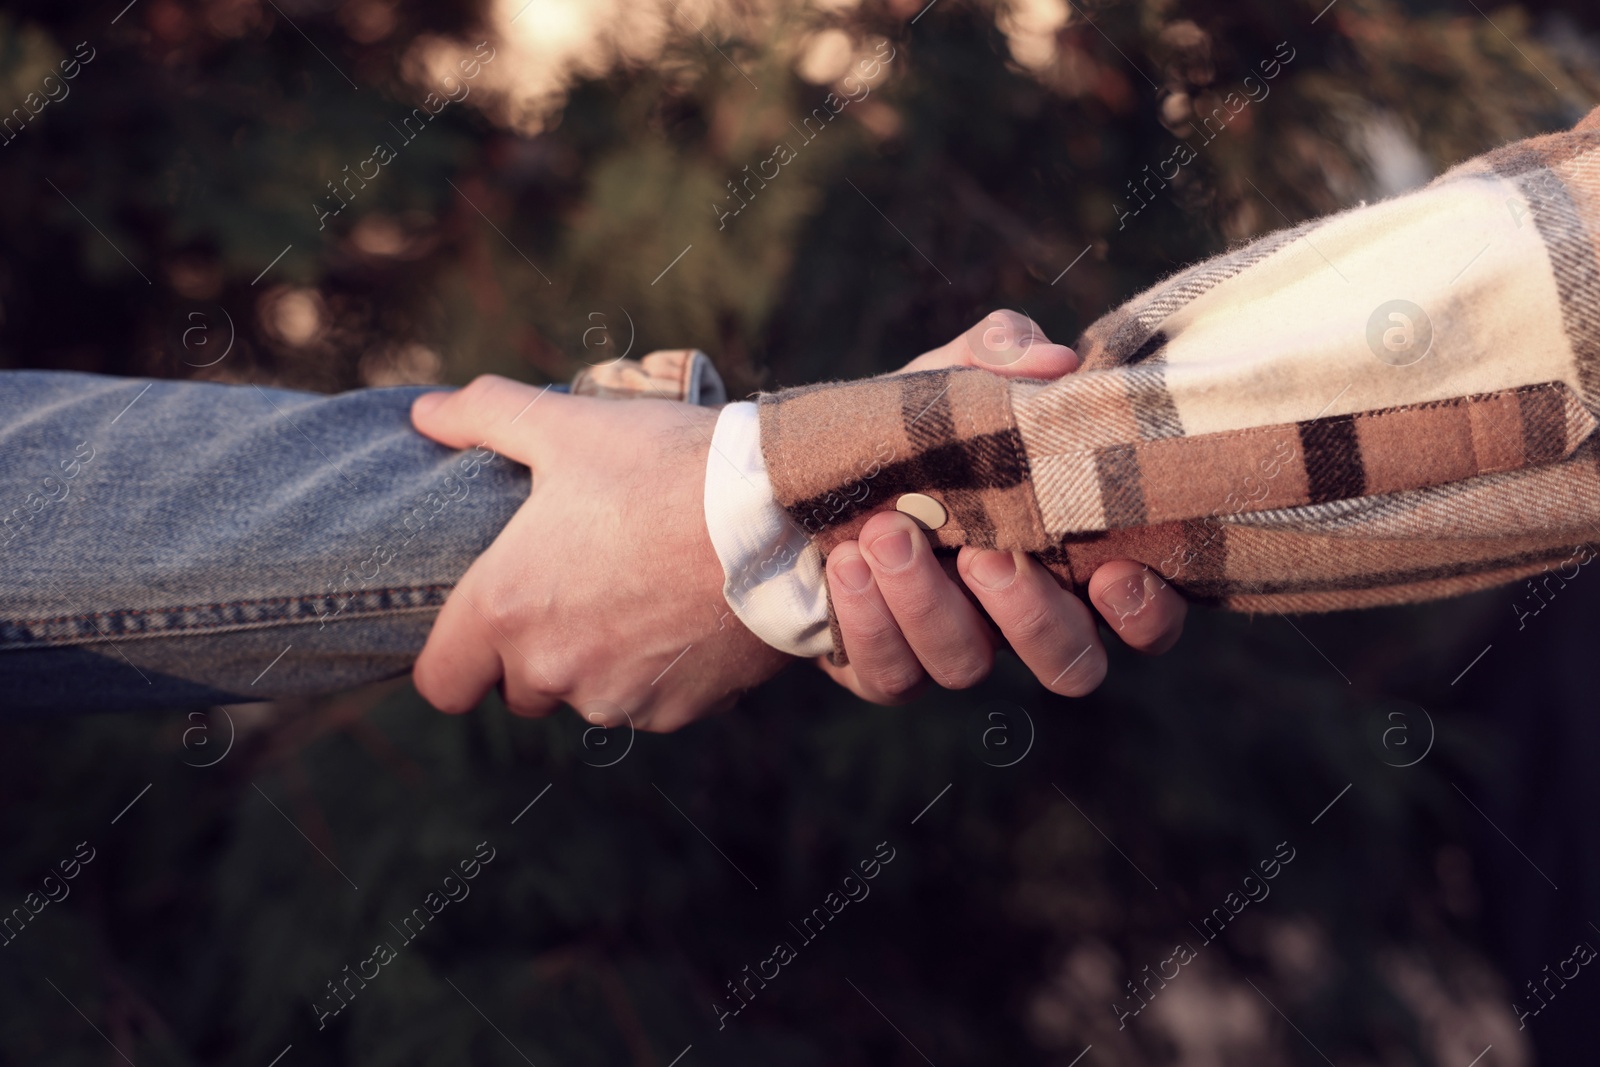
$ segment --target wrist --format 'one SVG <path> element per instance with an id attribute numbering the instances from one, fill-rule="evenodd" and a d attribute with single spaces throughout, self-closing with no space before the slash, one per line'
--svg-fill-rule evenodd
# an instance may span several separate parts
<path id="1" fill-rule="evenodd" d="M 809 658 L 831 649 L 828 624 L 827 594 L 820 553 L 778 504 L 772 492 L 760 446 L 760 428 L 756 405 L 748 403 L 729 404 L 718 417 L 709 447 L 704 474 L 704 520 L 722 571 L 721 592 L 729 610 L 757 637 L 786 654 Z"/>

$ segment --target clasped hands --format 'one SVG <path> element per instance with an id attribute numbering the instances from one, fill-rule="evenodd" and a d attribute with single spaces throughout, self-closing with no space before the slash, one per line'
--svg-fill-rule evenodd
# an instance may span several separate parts
<path id="1" fill-rule="evenodd" d="M 465 713 L 496 685 L 512 713 L 542 717 L 566 702 L 591 723 L 666 732 L 730 706 L 739 693 L 775 675 L 790 660 L 745 629 L 723 596 L 724 572 L 707 533 L 702 493 L 717 411 L 658 399 L 606 400 L 563 395 L 495 376 L 483 376 L 458 391 L 424 394 L 411 409 L 416 430 L 450 448 L 487 447 L 533 470 L 531 495 L 450 595 L 412 672 L 419 693 L 445 713 Z M 1048 690 L 1067 696 L 1085 695 L 1101 682 L 1108 666 L 1094 612 L 1128 645 L 1145 652 L 1164 652 L 1180 635 L 1184 600 L 1150 569 L 1134 561 L 1107 562 L 1090 579 L 1087 606 L 1027 554 L 964 547 L 956 557 L 956 572 L 983 611 L 964 595 L 912 518 L 891 509 L 869 518 L 856 540 L 837 544 L 826 561 L 828 586 L 850 663 L 843 668 L 819 658 L 819 667 L 856 694 L 875 703 L 904 703 L 929 683 L 964 689 L 988 676 L 998 645 L 1009 645 Z M 1049 342 L 1031 320 L 1014 312 L 995 312 L 948 344 L 916 358 L 898 373 L 967 365 L 1010 377 L 1054 379 L 1077 370 L 1079 359 L 1070 348 Z"/>

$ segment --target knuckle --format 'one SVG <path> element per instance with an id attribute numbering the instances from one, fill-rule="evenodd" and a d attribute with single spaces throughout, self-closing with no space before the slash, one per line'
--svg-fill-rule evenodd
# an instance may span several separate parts
<path id="1" fill-rule="evenodd" d="M 491 376 L 485 375 L 480 375 L 463 386 L 454 394 L 454 398 L 460 403 L 472 405 L 481 401 L 491 389 Z"/>
<path id="2" fill-rule="evenodd" d="M 480 374 L 471 380 L 461 391 L 474 397 L 493 392 L 510 383 L 510 380 L 500 375 L 492 374 Z"/>
<path id="3" fill-rule="evenodd" d="M 842 605 L 836 603 L 841 633 L 844 637 L 847 647 L 853 649 L 852 658 L 863 657 L 881 657 L 890 653 L 894 646 L 895 631 L 892 622 L 883 618 L 875 605 L 854 605 L 843 611 L 838 610 Z"/>
<path id="4" fill-rule="evenodd" d="M 997 621 L 1002 632 L 1013 646 L 1030 646 L 1059 642 L 1065 629 L 1063 622 L 1042 603 L 1030 598 L 1018 604 L 1012 613 Z"/>
<path id="5" fill-rule="evenodd" d="M 588 693 L 579 691 L 578 681 L 583 673 L 559 643 L 541 644 L 530 638 L 525 644 L 513 631 L 507 630 L 507 643 L 515 642 L 508 651 L 496 641 L 506 682 L 521 696 L 534 699 L 584 700 L 584 707 L 588 707 Z M 520 649 L 528 649 L 527 655 Z"/>
<path id="6" fill-rule="evenodd" d="M 493 630 L 494 635 L 484 635 L 490 639 L 512 635 L 521 627 L 526 609 L 525 596 L 519 596 L 513 582 L 494 582 L 486 589 L 476 590 L 472 601 Z"/>
<path id="7" fill-rule="evenodd" d="M 521 663 L 519 673 L 522 683 L 529 691 L 553 698 L 565 698 L 573 696 L 576 690 L 576 679 L 564 666 L 541 662 L 537 664 Z M 617 724 L 608 722 L 599 724 L 609 728 Z"/>
<path id="8" fill-rule="evenodd" d="M 506 388 L 515 384 L 511 380 L 499 375 L 491 374 L 483 374 L 476 377 L 458 391 L 456 395 L 460 403 L 470 407 L 483 406 L 493 396 Z"/>
<path id="9" fill-rule="evenodd" d="M 935 584 L 942 576 L 915 573 L 910 575 L 894 576 L 904 580 L 887 583 L 880 582 L 880 587 L 893 618 L 903 630 L 927 632 L 935 629 L 949 614 Z"/>

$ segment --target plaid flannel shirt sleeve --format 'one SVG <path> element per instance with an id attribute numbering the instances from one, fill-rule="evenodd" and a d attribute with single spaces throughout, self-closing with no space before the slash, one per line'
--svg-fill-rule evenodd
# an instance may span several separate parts
<path id="1" fill-rule="evenodd" d="M 825 552 L 907 491 L 928 494 L 943 503 L 950 521 L 929 535 L 942 548 L 970 545 L 1029 551 L 1080 590 L 1099 563 L 1125 557 L 1144 562 L 1192 598 L 1239 610 L 1326 611 L 1449 596 L 1517 579 L 1591 554 L 1600 537 L 1600 450 L 1592 437 L 1600 407 L 1600 109 L 1571 131 L 1520 141 L 1462 164 L 1413 193 L 1276 232 L 1179 273 L 1095 322 L 1078 342 L 1083 368 L 1059 381 L 1008 381 L 978 369 L 935 371 L 791 389 L 760 397 L 762 446 L 777 500 Z"/>

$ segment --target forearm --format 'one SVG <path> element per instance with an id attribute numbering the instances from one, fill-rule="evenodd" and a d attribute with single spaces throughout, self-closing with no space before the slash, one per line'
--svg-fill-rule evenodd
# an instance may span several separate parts
<path id="1" fill-rule="evenodd" d="M 420 437 L 410 426 L 407 408 L 420 389 L 381 389 L 322 396 L 248 386 L 113 379 L 73 374 L 15 372 L 0 376 L 0 546 L 7 560 L 0 596 L 0 688 L 14 711 L 129 709 L 269 698 L 336 689 L 408 670 L 449 590 L 528 495 L 528 470 L 485 449 L 456 453 Z"/>
<path id="2" fill-rule="evenodd" d="M 1457 169 L 1415 194 L 1284 231 L 1182 273 L 1096 323 L 1079 343 L 1085 369 L 1054 382 L 1003 382 L 980 371 L 953 371 L 787 391 L 762 399 L 763 448 L 777 499 L 825 551 L 910 491 L 933 497 L 947 518 L 929 537 L 946 547 L 970 544 L 1030 550 L 1081 587 L 1097 563 L 1122 557 L 1144 561 L 1194 596 L 1242 609 L 1323 610 L 1452 594 L 1538 570 L 1592 539 L 1600 502 L 1592 458 L 1600 285 L 1593 283 L 1600 189 L 1591 174 L 1600 131 L 1594 119 L 1576 131 L 1514 145 Z"/>

